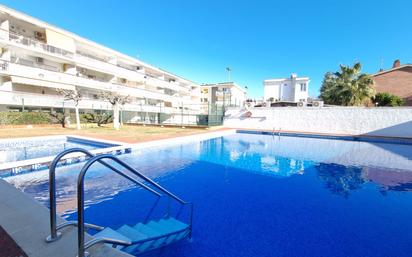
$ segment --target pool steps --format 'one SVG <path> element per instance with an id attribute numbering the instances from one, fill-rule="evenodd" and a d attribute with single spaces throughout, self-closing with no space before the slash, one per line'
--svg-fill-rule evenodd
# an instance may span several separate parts
<path id="1" fill-rule="evenodd" d="M 171 244 L 184 239 L 192 237 L 193 204 L 185 201 L 180 198 L 158 184 L 115 156 L 110 154 L 105 154 L 95 155 L 85 149 L 79 148 L 72 148 L 64 151 L 57 155 L 54 159 L 49 170 L 50 228 L 50 235 L 46 238 L 46 242 L 51 243 L 59 240 L 62 236 L 62 228 L 70 226 L 77 226 L 78 234 L 78 257 L 83 257 L 88 256 L 87 249 L 94 245 L 103 243 L 108 244 L 125 252 L 133 254 L 139 254 Z M 166 212 L 161 219 L 148 219 L 144 222 L 140 222 L 132 226 L 126 224 L 115 230 L 108 227 L 104 228 L 93 224 L 85 223 L 84 216 L 84 181 L 89 168 L 97 162 L 143 189 L 157 196 L 157 201 L 166 196 L 170 202 Z M 77 185 L 77 221 L 67 221 L 57 225 L 56 218 L 57 214 L 56 201 L 56 169 L 58 164 L 63 157 L 74 153 L 82 153 L 89 157 L 88 161 L 83 166 L 78 176 Z M 92 240 L 85 242 L 85 228 L 90 228 L 98 231 Z M 188 220 L 186 224 L 178 218 L 185 206 L 189 208 Z M 177 213 L 173 216 L 170 209 L 170 204 L 172 200 L 181 205 Z M 122 167 L 120 169 L 106 162 L 109 161 Z M 138 181 L 137 179 L 143 180 L 143 182 Z"/>
<path id="2" fill-rule="evenodd" d="M 133 226 L 124 225 L 117 229 L 106 228 L 94 235 L 98 238 L 110 238 L 131 243 L 130 246 L 117 246 L 117 248 L 130 254 L 136 255 L 168 245 L 182 240 L 189 236 L 190 228 L 189 224 L 184 223 L 176 219 L 170 217 L 157 220 L 159 221 L 152 220 L 145 224 L 143 223 L 138 223 Z M 111 243 L 107 245 L 113 246 Z"/>

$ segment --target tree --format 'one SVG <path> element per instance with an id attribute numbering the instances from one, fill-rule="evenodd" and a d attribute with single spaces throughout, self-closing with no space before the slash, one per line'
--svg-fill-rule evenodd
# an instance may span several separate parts
<path id="1" fill-rule="evenodd" d="M 104 113 L 87 113 L 87 114 L 82 115 L 83 119 L 87 120 L 88 123 L 96 123 L 99 127 L 103 124 L 106 124 L 112 121 L 112 115 L 111 115 Z"/>
<path id="2" fill-rule="evenodd" d="M 120 129 L 119 110 L 120 105 L 123 105 L 129 102 L 130 102 L 130 98 L 129 94 L 128 96 L 121 95 L 117 93 L 111 92 L 103 92 L 101 95 L 103 99 L 107 100 L 108 101 L 112 104 L 113 112 L 113 125 L 116 130 Z"/>
<path id="3" fill-rule="evenodd" d="M 389 106 L 393 107 L 400 106 L 404 105 L 405 101 L 401 98 L 399 96 L 393 95 L 389 93 L 383 92 L 385 93 L 377 93 L 373 99 L 373 103 L 374 102 L 376 106 Z"/>
<path id="4" fill-rule="evenodd" d="M 79 107 L 79 103 L 82 98 L 81 94 L 76 90 L 57 89 L 58 93 L 64 96 L 65 100 L 70 100 L 74 102 L 75 106 L 76 125 L 77 129 L 80 130 L 81 128 L 80 120 Z"/>
<path id="5" fill-rule="evenodd" d="M 321 93 L 320 98 L 327 104 L 350 106 L 360 106 L 365 105 L 370 102 L 372 97 L 374 97 L 375 93 L 373 86 L 374 83 L 372 77 L 367 74 L 361 72 L 361 63 L 357 63 L 352 67 L 340 65 L 340 71 L 334 73 L 328 72 L 325 74 L 321 89 Z"/>

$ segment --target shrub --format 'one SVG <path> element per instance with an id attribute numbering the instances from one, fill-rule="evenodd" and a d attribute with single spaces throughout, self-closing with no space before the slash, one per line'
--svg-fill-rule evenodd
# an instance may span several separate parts
<path id="1" fill-rule="evenodd" d="M 405 101 L 401 98 L 399 96 L 393 95 L 389 93 L 377 93 L 373 99 L 373 102 L 378 106 L 389 106 L 393 107 L 400 106 L 404 105 Z"/>
<path id="2" fill-rule="evenodd" d="M 49 113 L 37 112 L 0 112 L 0 125 L 21 125 L 42 124 L 49 124 L 53 122 Z"/>

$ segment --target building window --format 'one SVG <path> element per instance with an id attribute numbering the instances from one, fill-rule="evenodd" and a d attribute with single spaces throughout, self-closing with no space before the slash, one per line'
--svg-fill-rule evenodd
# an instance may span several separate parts
<path id="1" fill-rule="evenodd" d="M 306 83 L 301 83 L 300 86 L 300 90 L 303 92 L 305 92 L 307 88 L 307 87 Z"/>

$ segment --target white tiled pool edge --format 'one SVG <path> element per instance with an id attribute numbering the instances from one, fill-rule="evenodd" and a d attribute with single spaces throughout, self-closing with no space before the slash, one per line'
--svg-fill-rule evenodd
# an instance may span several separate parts
<path id="1" fill-rule="evenodd" d="M 53 136 L 35 137 L 37 139 L 42 139 L 46 140 L 49 139 L 70 138 L 82 139 L 87 141 L 91 141 L 99 143 L 116 144 L 117 146 L 110 147 L 104 148 L 98 148 L 89 151 L 93 154 L 114 153 L 121 152 L 130 151 L 131 145 L 126 143 L 110 140 L 97 139 L 95 138 L 82 136 L 72 135 L 56 135 L 58 136 Z M 38 166 L 46 165 L 50 164 L 55 157 L 56 156 L 49 156 L 45 157 L 37 158 L 32 159 L 6 163 L 0 164 L 0 171 L 10 170 L 14 168 L 23 167 L 33 166 L 40 165 Z M 66 156 L 61 160 L 66 160 L 81 157 L 85 155 L 81 153 L 73 153 Z M 23 137 L 25 138 L 8 139 L 4 139 L 0 140 L 0 142 L 5 141 L 20 141 L 26 139 L 32 139 L 33 137 Z"/>

